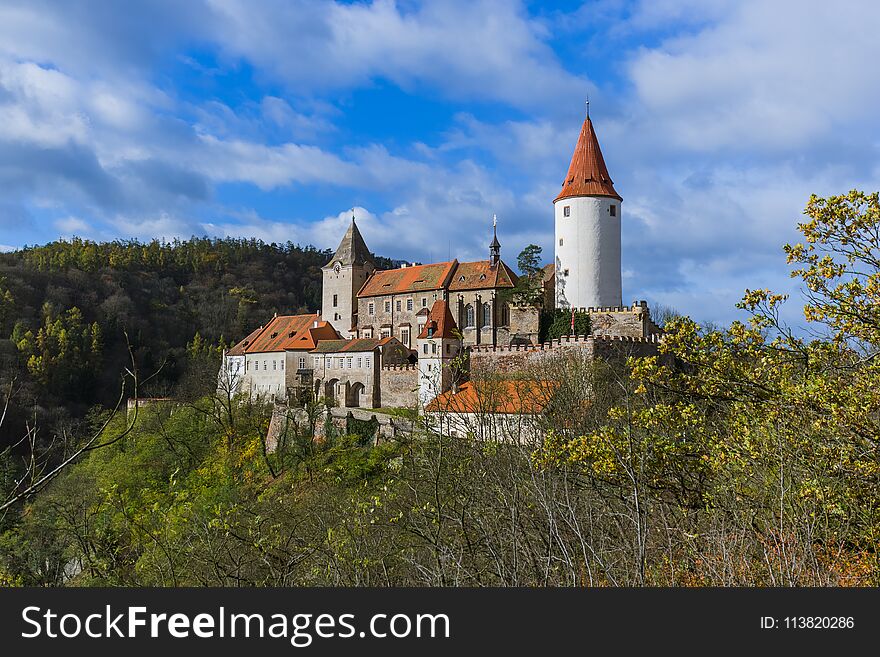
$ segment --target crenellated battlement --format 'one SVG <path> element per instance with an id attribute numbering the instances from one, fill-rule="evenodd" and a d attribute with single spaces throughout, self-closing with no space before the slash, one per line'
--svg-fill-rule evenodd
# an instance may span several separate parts
<path id="1" fill-rule="evenodd" d="M 405 364 L 390 364 L 381 366 L 381 370 L 386 371 L 412 371 L 418 369 L 418 364 L 413 364 L 407 363 Z"/>
<path id="2" fill-rule="evenodd" d="M 646 337 L 641 337 L 621 335 L 580 335 L 564 336 L 544 343 L 533 345 L 504 345 L 500 346 L 484 345 L 474 345 L 469 348 L 471 353 L 486 354 L 525 353 L 532 352 L 546 352 L 561 348 L 569 348 L 575 346 L 586 346 L 596 342 L 604 343 L 656 344 L 662 341 L 662 335 L 654 334 Z"/>
<path id="3" fill-rule="evenodd" d="M 596 307 L 578 308 L 572 309 L 577 313 L 614 313 L 637 312 L 646 311 L 648 307 L 647 301 L 643 300 L 633 301 L 631 306 Z"/>

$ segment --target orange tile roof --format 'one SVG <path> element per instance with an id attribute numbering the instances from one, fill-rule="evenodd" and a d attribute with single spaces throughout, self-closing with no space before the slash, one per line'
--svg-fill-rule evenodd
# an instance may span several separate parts
<path id="1" fill-rule="evenodd" d="M 338 338 L 338 334 L 329 323 L 321 320 L 317 314 L 289 316 L 276 316 L 253 338 L 245 349 L 246 353 L 256 353 L 275 352 L 289 350 L 310 350 L 314 348 L 318 340 Z"/>
<path id="2" fill-rule="evenodd" d="M 436 338 L 456 338 L 457 325 L 453 317 L 445 300 L 437 300 L 433 305 L 426 322 L 418 338 L 422 339 L 431 337 Z M 431 335 L 428 334 L 430 329 Z"/>
<path id="3" fill-rule="evenodd" d="M 384 346 L 390 342 L 398 340 L 392 337 L 386 337 L 384 338 L 357 338 L 349 340 L 340 339 L 322 340 L 312 351 L 312 353 L 331 353 L 354 352 L 367 352 L 372 351 L 378 347 Z"/>
<path id="4" fill-rule="evenodd" d="M 411 266 L 390 270 L 375 271 L 358 293 L 358 297 L 366 297 L 413 292 L 438 290 L 444 288 L 457 264 L 457 259 L 450 262 Z"/>
<path id="5" fill-rule="evenodd" d="M 261 326 L 260 328 L 256 329 L 249 335 L 227 351 L 225 355 L 232 356 L 239 356 L 245 354 L 247 346 L 250 345 L 257 336 L 263 329 Z"/>
<path id="6" fill-rule="evenodd" d="M 450 291 L 478 289 L 513 288 L 519 277 L 502 261 L 494 268 L 488 260 L 481 261 L 460 263 L 453 273 L 449 287 Z"/>
<path id="7" fill-rule="evenodd" d="M 548 404 L 554 392 L 558 386 L 558 382 L 550 381 L 518 380 L 488 380 L 476 382 L 468 382 L 461 384 L 456 392 L 450 390 L 441 394 L 429 403 L 425 409 L 429 412 L 476 413 L 540 414 Z"/>
<path id="8" fill-rule="evenodd" d="M 607 196 L 623 200 L 613 187 L 613 182 L 608 172 L 591 120 L 587 116 L 582 127 L 562 189 L 555 201 L 565 198 L 581 196 Z"/>

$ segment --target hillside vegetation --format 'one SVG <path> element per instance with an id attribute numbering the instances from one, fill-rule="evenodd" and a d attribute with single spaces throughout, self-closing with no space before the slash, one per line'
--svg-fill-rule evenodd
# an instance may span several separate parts
<path id="1" fill-rule="evenodd" d="M 326 440 L 316 441 L 308 430 L 290 430 L 274 454 L 265 448 L 269 409 L 247 401 L 229 407 L 210 395 L 151 405 L 128 417 L 93 411 L 84 422 L 103 446 L 85 453 L 46 486 L 6 511 L 0 546 L 0 576 L 6 584 L 57 585 L 733 585 L 880 585 L 877 545 L 880 522 L 880 196 L 853 192 L 843 196 L 809 199 L 801 242 L 784 249 L 806 291 L 804 313 L 813 324 L 807 338 L 779 322 L 779 307 L 788 301 L 766 289 L 747 290 L 741 305 L 751 319 L 722 328 L 706 328 L 683 316 L 669 319 L 660 356 L 616 365 L 569 360 L 552 364 L 557 390 L 536 442 L 498 443 L 440 435 L 419 424 L 413 433 L 374 446 L 369 436 L 330 431 Z M 212 346 L 190 340 L 188 367 L 208 358 Z M 87 360 L 93 334 L 81 329 L 78 352 Z M 4 472 L 16 473 L 15 463 L 7 458 Z"/>

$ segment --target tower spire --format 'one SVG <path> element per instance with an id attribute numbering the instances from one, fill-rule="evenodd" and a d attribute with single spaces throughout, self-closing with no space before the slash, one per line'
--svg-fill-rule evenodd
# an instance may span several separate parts
<path id="1" fill-rule="evenodd" d="M 566 178 L 563 182 L 561 191 L 555 200 L 566 198 L 582 196 L 601 196 L 610 197 L 622 200 L 620 196 L 615 190 L 601 151 L 595 131 L 589 115 L 589 101 L 587 100 L 587 115 L 582 126 L 578 140 L 574 150 Z"/>
<path id="2" fill-rule="evenodd" d="M 493 239 L 490 245 L 490 264 L 493 266 L 497 265 L 500 260 L 500 244 L 497 238 L 497 215 L 493 213 Z"/>

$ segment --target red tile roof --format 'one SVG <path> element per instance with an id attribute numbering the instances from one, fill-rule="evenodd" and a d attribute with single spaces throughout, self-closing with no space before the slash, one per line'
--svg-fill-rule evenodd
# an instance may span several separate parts
<path id="1" fill-rule="evenodd" d="M 457 325 L 453 317 L 445 300 L 437 300 L 433 305 L 424 327 L 418 337 L 420 339 L 432 337 L 440 339 L 443 338 L 456 338 Z"/>
<path id="2" fill-rule="evenodd" d="M 257 336 L 263 329 L 261 326 L 260 328 L 256 329 L 245 338 L 227 351 L 225 355 L 232 356 L 239 356 L 245 354 L 247 346 L 250 345 Z"/>
<path id="3" fill-rule="evenodd" d="M 390 270 L 375 271 L 358 293 L 358 297 L 365 297 L 414 292 L 438 290 L 444 288 L 458 262 L 454 261 L 423 265 L 418 265 Z"/>
<path id="4" fill-rule="evenodd" d="M 391 337 L 383 338 L 357 338 L 349 340 L 340 339 L 322 340 L 312 351 L 312 353 L 331 353 L 354 352 L 368 352 L 385 345 L 398 339 Z"/>
<path id="5" fill-rule="evenodd" d="M 555 201 L 565 198 L 581 196 L 607 196 L 623 200 L 614 188 L 603 157 L 591 120 L 587 116 L 582 127 L 562 189 Z"/>
<path id="6" fill-rule="evenodd" d="M 481 261 L 460 263 L 453 273 L 449 287 L 450 291 L 478 289 L 512 288 L 518 279 L 517 275 L 502 261 L 494 268 L 488 260 Z"/>
<path id="7" fill-rule="evenodd" d="M 249 336 L 249 343 L 245 348 L 245 353 L 256 353 L 275 352 L 289 350 L 310 350 L 314 348 L 319 340 L 339 338 L 338 334 L 328 322 L 321 321 L 318 315 L 314 314 L 289 316 L 276 316 L 255 335 Z"/>
<path id="8" fill-rule="evenodd" d="M 545 409 L 559 384 L 551 381 L 517 380 L 487 380 L 475 382 L 467 382 L 460 385 L 457 391 L 450 390 L 438 396 L 427 405 L 426 412 L 475 413 L 540 414 Z"/>

